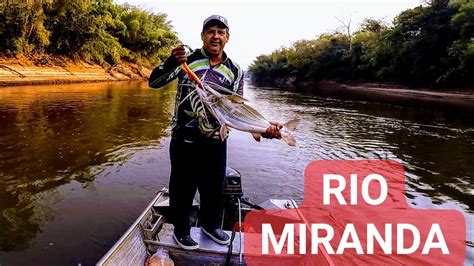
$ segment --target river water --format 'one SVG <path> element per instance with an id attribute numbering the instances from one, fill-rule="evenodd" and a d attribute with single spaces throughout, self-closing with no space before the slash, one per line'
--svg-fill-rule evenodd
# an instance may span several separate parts
<path id="1" fill-rule="evenodd" d="M 175 93 L 173 86 L 159 90 L 148 89 L 145 83 L 131 83 L 125 82 L 0 88 L 0 265 L 92 265 L 110 248 L 160 189 L 167 185 L 169 173 L 168 148 Z M 245 194 L 256 202 L 271 198 L 294 198 L 301 202 L 303 195 L 303 175 L 305 167 L 313 160 L 368 159 L 394 159 L 404 166 L 407 178 L 407 201 L 415 208 L 445 208 L 456 209 L 464 213 L 468 223 L 468 251 L 466 263 L 473 264 L 474 172 L 474 118 L 472 109 L 461 109 L 440 105 L 432 106 L 409 102 L 366 101 L 362 99 L 328 94 L 303 94 L 249 87 L 245 95 L 255 107 L 270 119 L 285 121 L 298 114 L 303 120 L 297 132 L 298 148 L 291 148 L 281 141 L 268 139 L 257 144 L 248 133 L 231 131 L 228 152 L 228 164 L 242 172 Z"/>

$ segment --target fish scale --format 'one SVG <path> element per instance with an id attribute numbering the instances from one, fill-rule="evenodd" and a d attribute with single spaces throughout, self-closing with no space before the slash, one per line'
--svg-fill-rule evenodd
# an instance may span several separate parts
<path id="1" fill-rule="evenodd" d="M 223 105 L 223 111 L 222 109 L 224 116 L 226 113 L 228 117 L 237 121 L 244 122 L 250 125 L 264 128 L 266 129 L 270 124 L 268 122 L 268 125 L 263 121 L 260 119 L 254 119 L 254 117 L 250 117 L 245 114 L 241 109 L 233 108 L 233 110 L 229 110 L 228 106 Z M 265 127 L 262 127 L 262 125 L 265 125 Z"/>

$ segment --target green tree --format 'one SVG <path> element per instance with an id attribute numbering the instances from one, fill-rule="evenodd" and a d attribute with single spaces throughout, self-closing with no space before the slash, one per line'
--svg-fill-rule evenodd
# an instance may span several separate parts
<path id="1" fill-rule="evenodd" d="M 5 52 L 9 55 L 23 54 L 28 55 L 45 52 L 50 54 L 63 55 L 76 59 L 81 59 L 106 66 L 114 65 L 123 61 L 127 61 L 149 66 L 153 66 L 159 63 L 168 56 L 171 48 L 177 43 L 178 39 L 171 26 L 166 20 L 166 14 L 154 14 L 126 4 L 122 5 L 115 4 L 112 0 L 34 0 L 12 1 L 0 0 L 0 33 L 5 41 L 0 44 L 0 51 Z"/>
<path id="2" fill-rule="evenodd" d="M 266 77 L 275 73 L 300 81 L 330 79 L 345 81 L 370 81 L 374 80 L 400 83 L 417 86 L 443 87 L 452 86 L 461 87 L 474 85 L 471 75 L 474 71 L 474 2 L 470 0 L 432 0 L 420 6 L 403 11 L 394 19 L 392 27 L 381 21 L 370 19 L 364 20 L 356 32 L 324 34 L 313 40 L 301 40 L 296 42 L 284 52 L 278 50 L 273 52 L 271 57 L 267 56 L 259 56 L 250 68 L 253 78 L 257 80 L 261 77 Z M 287 59 L 276 62 L 269 58 L 275 58 L 274 53 Z M 283 70 L 277 73 L 274 69 Z M 277 78 L 272 76 L 271 82 Z M 351 34 L 350 39 L 346 34 Z"/>
<path id="3" fill-rule="evenodd" d="M 119 38 L 120 42 L 124 47 L 132 52 L 128 55 L 131 60 L 146 58 L 152 63 L 157 64 L 168 56 L 172 47 L 178 43 L 178 39 L 171 26 L 166 20 L 166 14 L 152 14 L 129 5 L 125 5 L 121 7 L 121 20 L 126 30 L 120 30 L 116 32 L 116 36 Z"/>
<path id="4" fill-rule="evenodd" d="M 7 53 L 16 54 L 24 54 L 28 55 L 32 52 L 41 52 L 50 44 L 49 39 L 50 33 L 44 26 L 45 15 L 42 7 L 48 5 L 47 1 L 37 1 L 20 1 L 16 2 L 4 1 L 0 2 L 0 34 L 5 41 L 0 45 L 0 49 L 7 51 Z"/>
<path id="5" fill-rule="evenodd" d="M 389 28 L 383 21 L 371 19 L 365 19 L 362 23 L 360 29 L 354 33 L 352 53 L 354 70 L 359 78 L 366 79 L 379 79 L 381 73 L 379 73 L 379 67 L 389 61 L 387 54 L 389 47 L 384 43 L 383 38 L 389 29 Z"/>

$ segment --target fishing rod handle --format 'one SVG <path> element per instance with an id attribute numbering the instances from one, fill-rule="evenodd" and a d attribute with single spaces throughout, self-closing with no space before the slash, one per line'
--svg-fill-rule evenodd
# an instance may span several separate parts
<path id="1" fill-rule="evenodd" d="M 184 62 L 181 66 L 181 67 L 190 78 L 199 85 L 202 83 L 198 76 L 190 69 L 186 62 Z"/>

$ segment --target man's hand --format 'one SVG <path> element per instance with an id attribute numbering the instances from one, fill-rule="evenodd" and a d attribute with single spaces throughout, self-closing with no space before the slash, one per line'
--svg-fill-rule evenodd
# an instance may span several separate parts
<path id="1" fill-rule="evenodd" d="M 281 134 L 279 130 L 283 127 L 282 125 L 277 122 L 270 122 L 271 126 L 268 127 L 265 133 L 263 133 L 260 135 L 256 134 L 252 134 L 252 135 L 256 141 L 260 142 L 260 137 L 266 138 L 269 139 L 278 138 L 276 139 L 281 139 Z"/>
<path id="2" fill-rule="evenodd" d="M 179 64 L 185 63 L 187 60 L 186 52 L 184 47 L 185 46 L 181 45 L 172 50 L 171 55 Z"/>

